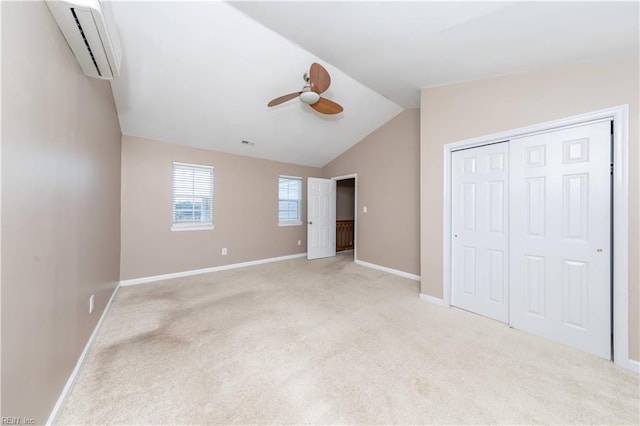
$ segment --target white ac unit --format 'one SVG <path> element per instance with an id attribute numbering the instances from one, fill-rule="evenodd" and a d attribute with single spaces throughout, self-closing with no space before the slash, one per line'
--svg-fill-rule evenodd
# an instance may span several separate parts
<path id="1" fill-rule="evenodd" d="M 119 40 L 108 4 L 103 4 L 98 0 L 75 0 L 71 1 L 59 0 L 45 0 L 52 14 L 67 42 L 80 64 L 81 68 L 86 75 L 94 78 L 110 80 L 118 77 L 122 54 Z"/>

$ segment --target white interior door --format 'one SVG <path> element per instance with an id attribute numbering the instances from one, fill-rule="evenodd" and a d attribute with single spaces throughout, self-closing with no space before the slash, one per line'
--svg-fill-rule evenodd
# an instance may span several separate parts
<path id="1" fill-rule="evenodd" d="M 513 140 L 510 143 L 510 175 L 511 197 L 510 232 L 510 323 L 515 327 L 605 358 L 610 359 L 611 347 L 610 277 L 611 243 L 610 239 L 611 209 L 610 164 L 611 156 L 610 122 L 606 121 Z"/>
<path id="2" fill-rule="evenodd" d="M 452 152 L 452 305 L 505 322 L 509 321 L 508 288 L 508 225 L 506 221 L 508 217 L 508 143 L 500 143 Z"/>
<path id="3" fill-rule="evenodd" d="M 335 245 L 336 217 L 336 181 L 332 179 L 312 178 L 308 178 L 308 202 L 307 239 L 308 243 L 307 252 L 307 259 L 313 259 L 336 256 Z"/>

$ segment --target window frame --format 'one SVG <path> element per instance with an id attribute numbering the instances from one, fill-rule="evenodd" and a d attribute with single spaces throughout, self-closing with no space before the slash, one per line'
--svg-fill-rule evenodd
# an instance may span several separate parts
<path id="1" fill-rule="evenodd" d="M 278 207 L 277 211 L 278 217 L 278 226 L 282 227 L 285 226 L 302 226 L 302 199 L 303 181 L 303 177 L 298 176 L 282 175 L 278 175 Z M 298 194 L 297 205 L 297 213 L 298 219 L 292 219 L 280 220 L 280 202 L 284 201 L 289 202 L 294 200 L 286 198 L 286 199 L 281 198 L 280 189 L 280 179 L 294 180 L 298 182 L 299 186 Z"/>
<path id="2" fill-rule="evenodd" d="M 214 229 L 214 224 L 215 176 L 215 167 L 210 165 L 190 163 L 174 161 L 172 163 L 172 167 L 171 214 L 171 231 L 178 231 L 210 230 Z M 211 221 L 203 221 L 175 222 L 176 202 L 176 194 L 176 166 L 181 167 L 184 169 L 198 170 L 208 170 L 211 174 L 211 183 L 210 194 L 211 199 L 210 214 Z M 190 196 L 196 198 L 195 194 Z M 184 196 L 183 198 L 188 198 L 188 196 Z"/>

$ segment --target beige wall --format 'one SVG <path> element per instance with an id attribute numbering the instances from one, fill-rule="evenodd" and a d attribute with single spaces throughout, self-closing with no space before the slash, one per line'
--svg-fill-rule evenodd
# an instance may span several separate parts
<path id="1" fill-rule="evenodd" d="M 43 2 L 2 2 L 2 358 L 2 416 L 22 416 L 34 418 L 39 424 L 46 421 L 118 281 L 120 241 L 120 150 L 121 136 L 114 103 L 109 83 L 85 77 Z M 88 298 L 95 293 L 95 312 L 88 314 Z"/>
<path id="2" fill-rule="evenodd" d="M 336 220 L 353 220 L 355 212 L 355 179 L 346 179 L 337 181 L 336 204 Z"/>
<path id="3" fill-rule="evenodd" d="M 122 242 L 121 275 L 122 280 L 186 271 L 306 252 L 306 225 L 278 227 L 278 175 L 303 176 L 303 200 L 306 200 L 306 177 L 320 177 L 320 169 L 265 160 L 188 147 L 133 137 L 124 136 L 122 150 Z M 171 231 L 172 217 L 172 173 L 174 161 L 214 166 L 214 229 L 201 231 Z M 306 201 L 303 201 L 302 217 L 306 219 Z M 228 248 L 228 255 L 221 256 L 222 247 Z"/>
<path id="4" fill-rule="evenodd" d="M 639 152 L 639 79 L 638 56 L 607 59 L 601 62 L 575 65 L 461 84 L 422 90 L 421 103 L 421 250 L 422 292 L 435 297 L 442 297 L 443 227 L 443 145 L 448 143 L 625 104 L 630 105 L 629 151 L 630 181 L 629 242 L 630 358 L 640 360 L 640 331 L 638 311 L 640 307 L 639 276 L 640 242 L 639 203 L 640 195 Z"/>
<path id="5" fill-rule="evenodd" d="M 354 173 L 358 173 L 357 184 L 358 210 L 356 220 L 357 232 L 356 243 L 358 259 L 364 261 L 413 274 L 420 275 L 419 204 L 419 159 L 420 117 L 418 109 L 410 109 L 402 112 L 334 160 L 322 168 L 323 177 L 332 177 Z M 363 205 L 369 209 L 367 213 L 362 212 Z"/>

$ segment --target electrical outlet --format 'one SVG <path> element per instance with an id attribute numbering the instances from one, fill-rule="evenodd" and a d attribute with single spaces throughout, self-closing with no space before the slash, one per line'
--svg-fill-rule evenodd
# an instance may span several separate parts
<path id="1" fill-rule="evenodd" d="M 301 240 L 298 240 L 297 245 L 300 246 L 301 246 Z"/>
<path id="2" fill-rule="evenodd" d="M 94 295 L 91 295 L 89 299 L 89 312 L 90 314 L 93 313 L 94 309 Z"/>
<path id="3" fill-rule="evenodd" d="M 222 250 L 221 254 L 223 255 L 227 255 L 228 253 L 227 248 L 222 248 Z"/>

